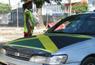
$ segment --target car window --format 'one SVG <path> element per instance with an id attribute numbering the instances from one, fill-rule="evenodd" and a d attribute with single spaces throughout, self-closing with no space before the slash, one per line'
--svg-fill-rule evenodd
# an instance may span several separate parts
<path id="1" fill-rule="evenodd" d="M 85 14 L 78 16 L 72 20 L 67 20 L 70 22 L 66 27 L 59 30 L 55 30 L 55 32 L 60 32 L 73 33 L 94 33 L 95 31 L 95 14 Z"/>
<path id="2" fill-rule="evenodd" d="M 82 27 L 83 31 L 83 32 L 94 33 L 95 31 L 95 14 L 91 14 L 88 18 L 89 19 L 84 20 L 87 22 L 84 22 L 84 26 Z"/>
<path id="3" fill-rule="evenodd" d="M 57 31 L 61 30 L 60 29 L 64 29 L 64 25 L 66 21 L 67 23 L 67 21 L 71 23 L 71 21 L 75 19 L 77 17 L 81 15 L 71 15 L 73 16 L 69 16 L 63 19 L 62 19 L 56 24 L 51 28 L 46 31 L 46 33 L 51 33 Z M 61 27 L 62 28 L 60 28 L 60 27 Z"/>
<path id="4" fill-rule="evenodd" d="M 78 17 L 75 17 L 77 18 L 73 20 L 69 26 L 65 29 L 64 28 L 64 32 L 77 33 L 79 33 L 81 30 L 81 25 L 82 27 L 84 23 L 86 18 L 88 17 L 86 15 L 82 15 Z"/>
<path id="5" fill-rule="evenodd" d="M 76 17 L 76 16 L 71 16 L 71 17 L 69 17 L 65 21 L 64 20 L 62 21 L 64 23 L 60 24 L 59 26 L 55 28 L 55 30 L 53 31 L 64 30 L 68 25 L 71 25 L 74 21 L 76 21 L 80 19 L 79 16 Z M 64 21 L 64 22 L 63 21 Z"/>

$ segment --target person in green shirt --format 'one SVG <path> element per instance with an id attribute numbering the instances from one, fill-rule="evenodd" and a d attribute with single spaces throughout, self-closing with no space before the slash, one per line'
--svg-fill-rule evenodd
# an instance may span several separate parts
<path id="1" fill-rule="evenodd" d="M 24 12 L 24 37 L 31 37 L 32 36 L 35 24 L 36 21 L 32 11 L 32 0 L 24 0 L 23 8 Z"/>

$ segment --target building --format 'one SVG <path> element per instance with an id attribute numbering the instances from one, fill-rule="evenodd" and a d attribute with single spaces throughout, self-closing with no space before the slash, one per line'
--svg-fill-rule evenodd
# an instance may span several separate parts
<path id="1" fill-rule="evenodd" d="M 70 11 L 70 8 L 72 8 L 72 6 L 76 5 L 78 3 L 83 3 L 81 4 L 88 3 L 88 0 L 67 0 L 67 2 L 63 1 L 66 2 L 64 4 L 64 8 L 65 6 L 64 11 L 65 13 L 69 13 Z M 71 11 L 73 13 L 76 11 L 72 10 Z"/>
<path id="2" fill-rule="evenodd" d="M 12 10 L 11 15 L 11 21 L 13 21 L 9 23 L 9 26 L 18 26 L 22 27 L 24 25 L 24 21 L 23 10 L 22 8 L 20 8 Z"/>
<path id="3" fill-rule="evenodd" d="M 1 14 L 0 12 L 0 27 L 2 25 L 6 25 L 10 22 L 9 18 L 9 14 L 11 13 L 3 13 Z"/>
<path id="4" fill-rule="evenodd" d="M 88 0 L 81 0 L 81 3 L 88 3 Z"/>
<path id="5" fill-rule="evenodd" d="M 95 10 L 95 0 L 88 0 L 88 11 L 92 11 Z"/>
<path id="6" fill-rule="evenodd" d="M 44 18 L 43 18 L 46 25 L 46 22 L 49 22 L 47 23 L 51 22 L 55 22 L 59 20 L 59 19 L 64 17 L 64 8 L 63 10 L 61 5 L 53 4 L 46 4 L 48 5 L 44 5 L 42 9 L 42 11 Z"/>
<path id="7" fill-rule="evenodd" d="M 42 11 L 43 15 L 46 15 L 46 19 L 45 17 L 44 19 L 50 22 L 51 21 L 56 21 L 61 18 L 65 18 L 64 17 L 69 15 L 70 11 L 70 4 L 72 6 L 76 4 L 77 3 L 87 3 L 89 1 L 87 0 L 62 0 L 61 4 L 63 5 L 57 5 L 57 4 L 53 2 L 52 4 L 48 4 L 43 6 Z M 72 11 L 72 14 L 76 14 L 75 13 L 72 9 L 71 13 Z"/>

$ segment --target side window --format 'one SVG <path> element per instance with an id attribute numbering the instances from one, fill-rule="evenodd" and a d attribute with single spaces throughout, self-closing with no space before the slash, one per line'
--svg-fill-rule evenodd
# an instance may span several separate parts
<path id="1" fill-rule="evenodd" d="M 74 33 L 80 33 L 84 31 L 83 28 L 85 27 L 86 28 L 84 25 L 85 20 L 86 20 L 89 15 L 85 14 L 82 15 L 73 20 L 72 24 L 64 30 L 64 32 L 68 32 L 71 33 L 69 32 Z"/>
<path id="2" fill-rule="evenodd" d="M 65 21 L 64 23 L 58 26 L 55 30 L 55 31 L 59 30 L 63 30 L 67 27 L 66 26 L 70 24 L 70 22 L 69 21 Z"/>
<path id="3" fill-rule="evenodd" d="M 85 32 L 93 32 L 91 33 L 95 32 L 95 14 L 91 14 L 86 21 L 85 24 L 86 25 Z"/>
<path id="4" fill-rule="evenodd" d="M 79 15 L 73 15 L 71 16 L 66 18 L 61 25 L 60 25 L 53 31 L 57 31 L 61 30 L 62 33 L 62 29 L 63 30 L 73 23 L 74 21 L 79 20 Z"/>

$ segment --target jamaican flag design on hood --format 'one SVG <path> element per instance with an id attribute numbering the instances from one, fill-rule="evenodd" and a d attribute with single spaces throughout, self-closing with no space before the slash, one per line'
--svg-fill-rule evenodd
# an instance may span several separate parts
<path id="1" fill-rule="evenodd" d="M 50 53 L 57 51 L 59 49 L 57 47 L 53 42 L 48 36 L 43 34 L 43 35 L 34 36 L 30 38 L 22 38 L 12 41 L 8 43 L 8 46 L 14 46 L 27 48 L 36 49 L 46 51 Z"/>
<path id="2" fill-rule="evenodd" d="M 57 52 L 55 51 L 59 51 L 57 50 L 64 47 L 74 44 L 75 44 L 79 42 L 85 41 L 90 39 L 94 37 L 84 35 L 80 35 L 74 34 L 76 35 L 72 34 L 43 34 L 41 35 L 34 36 L 30 38 L 22 38 L 12 41 L 7 44 L 10 46 L 15 46 L 19 47 L 28 48 L 40 50 L 45 51 L 52 53 Z"/>

